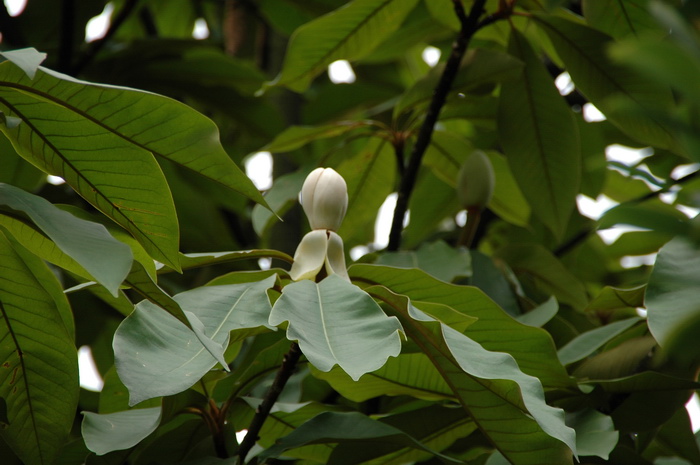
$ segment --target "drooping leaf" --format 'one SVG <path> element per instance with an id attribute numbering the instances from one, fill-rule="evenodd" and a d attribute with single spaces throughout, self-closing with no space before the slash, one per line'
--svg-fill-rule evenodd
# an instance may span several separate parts
<path id="1" fill-rule="evenodd" d="M 81 431 L 87 447 L 98 455 L 103 455 L 116 450 L 123 450 L 133 447 L 153 432 L 158 426 L 161 420 L 162 408 L 158 407 L 137 409 L 106 414 L 99 414 L 91 412 L 83 412 L 83 419 Z"/>
<path id="2" fill-rule="evenodd" d="M 700 304 L 696 298 L 700 289 L 700 251 L 695 243 L 685 237 L 676 237 L 660 249 L 646 289 L 645 298 L 649 329 L 654 337 L 662 347 L 668 344 L 674 334 L 700 314 Z"/>
<path id="3" fill-rule="evenodd" d="M 513 358 L 502 352 L 490 352 L 468 337 L 426 315 L 413 307 L 407 297 L 397 295 L 381 286 L 372 286 L 367 291 L 392 307 L 400 318 L 407 334 L 431 360 L 449 385 L 462 406 L 480 428 L 514 464 L 571 463 L 571 454 L 575 449 L 575 432 L 564 425 L 564 412 L 547 405 L 544 400 L 544 392 L 539 380 L 522 372 Z"/>
<path id="4" fill-rule="evenodd" d="M 276 301 L 269 318 L 269 323 L 275 327 L 288 320 L 287 338 L 297 340 L 303 353 L 315 367 L 323 371 L 328 371 L 337 364 L 356 381 L 364 374 L 373 371 L 384 365 L 389 357 L 397 356 L 401 349 L 400 334 L 401 326 L 395 318 L 386 316 L 376 302 L 363 291 L 336 275 L 331 275 L 318 284 L 305 280 L 285 286 L 281 297 Z"/>
<path id="5" fill-rule="evenodd" d="M 217 362 L 201 343 L 195 334 L 166 313 L 158 310 L 151 302 L 143 301 L 138 305 L 133 313 L 122 322 L 114 337 L 115 364 L 121 380 L 130 390 L 130 406 L 149 398 L 178 393 L 190 387 L 209 371 Z M 208 286 L 177 294 L 175 299 L 187 313 L 192 313 L 201 324 L 198 330 L 205 333 L 212 341 L 225 349 L 231 342 L 260 331 L 260 327 L 266 326 L 270 305 L 266 292 L 275 280 L 271 277 L 258 283 L 221 286 Z"/>
<path id="6" fill-rule="evenodd" d="M 670 88 L 658 84 L 641 74 L 613 62 L 607 55 L 607 48 L 613 41 L 611 37 L 599 31 L 565 19 L 553 16 L 535 15 L 533 18 L 550 39 L 557 53 L 564 62 L 577 88 L 616 125 L 626 134 L 644 143 L 667 149 L 679 150 L 677 139 L 666 123 L 658 118 L 651 109 L 668 108 L 674 103 Z M 615 112 L 621 104 L 628 106 L 631 111 Z"/>
<path id="7" fill-rule="evenodd" d="M 284 85 L 297 92 L 304 92 L 314 77 L 324 70 L 332 62 L 339 59 L 354 60 L 360 59 L 375 48 L 396 29 L 415 6 L 419 0 L 354 0 L 343 7 L 303 25 L 297 29 L 290 39 L 281 73 L 271 85 Z"/>
<path id="8" fill-rule="evenodd" d="M 600 219 L 599 229 L 606 229 L 618 224 L 622 224 L 635 226 L 670 235 L 686 234 L 690 231 L 690 226 L 686 216 L 671 206 L 661 203 L 654 204 L 628 205 L 619 205 L 612 208 L 606 212 Z"/>
<path id="9" fill-rule="evenodd" d="M 409 270 L 373 265 L 355 264 L 347 270 L 354 282 L 364 287 L 374 284 L 380 284 L 399 294 L 407 296 L 416 307 L 423 302 L 443 304 L 478 320 L 466 328 L 464 334 L 488 350 L 508 353 L 514 357 L 522 371 L 538 378 L 548 387 L 572 387 L 572 382 L 565 370 L 556 358 L 556 351 L 552 339 L 546 331 L 519 323 L 506 313 L 480 290 L 471 286 L 461 286 L 445 283 L 434 278 L 419 270 Z"/>
<path id="10" fill-rule="evenodd" d="M 79 395 L 77 353 L 74 342 L 74 328 L 70 308 L 55 277 L 42 261 L 0 232 L 0 352 L 0 397 L 6 401 L 8 426 L 0 429 L 0 434 L 26 465 L 51 465 L 66 441 L 72 426 Z"/>
<path id="11" fill-rule="evenodd" d="M 576 430 L 576 445 L 578 453 L 582 456 L 597 456 L 607 460 L 611 452 L 617 444 L 619 437 L 619 432 L 615 430 L 612 419 L 608 416 L 591 409 L 581 411 L 572 413 L 567 415 L 566 424 Z"/>
<path id="12" fill-rule="evenodd" d="M 129 247 L 113 238 L 102 225 L 82 220 L 54 206 L 43 198 L 33 195 L 12 186 L 0 183 L 0 205 L 5 205 L 14 210 L 25 212 L 41 231 L 32 231 L 32 224 L 21 226 L 22 218 L 14 218 L 10 215 L 0 213 L 0 224 L 6 225 L 6 221 L 14 223 L 8 230 L 12 234 L 24 232 L 30 234 L 17 236 L 16 239 L 42 257 L 41 248 L 46 247 L 51 250 L 51 241 L 89 273 L 96 280 L 102 284 L 115 296 L 120 285 L 131 267 L 132 253 Z M 41 232 L 50 238 L 50 242 L 41 236 Z"/>
<path id="13" fill-rule="evenodd" d="M 500 154 L 493 151 L 487 153 L 494 169 L 495 179 L 494 194 L 488 207 L 501 218 L 513 224 L 520 226 L 526 226 L 529 222 L 532 209 L 530 205 L 527 201 L 518 185 L 511 169 L 508 165 L 507 159 Z"/>
<path id="14" fill-rule="evenodd" d="M 534 52 L 526 38 L 516 28 L 511 33 L 508 52 L 526 64 L 521 79 L 503 82 L 499 102 L 498 125 L 500 140 L 513 175 L 534 213 L 556 236 L 561 237 L 565 230 L 570 216 L 574 208 L 581 175 L 581 158 L 578 131 L 573 112 L 558 91 L 546 69 Z"/>
<path id="15" fill-rule="evenodd" d="M 459 463 L 458 461 L 430 450 L 418 441 L 402 431 L 396 428 L 372 419 L 358 412 L 325 412 L 304 423 L 291 433 L 278 441 L 276 445 L 262 452 L 258 457 L 262 460 L 278 456 L 288 449 L 309 444 L 330 443 L 344 441 L 393 443 L 405 446 L 424 449 L 449 462 Z M 329 459 L 329 463 L 350 465 L 350 462 L 344 461 L 334 452 Z"/>
<path id="16" fill-rule="evenodd" d="M 558 350 L 558 356 L 563 365 L 567 365 L 583 359 L 612 339 L 640 321 L 640 318 L 629 318 L 629 319 L 618 321 L 583 333 Z"/>

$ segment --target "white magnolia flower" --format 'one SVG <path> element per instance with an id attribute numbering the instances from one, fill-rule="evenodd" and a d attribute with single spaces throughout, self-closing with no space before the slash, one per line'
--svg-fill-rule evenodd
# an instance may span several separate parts
<path id="1" fill-rule="evenodd" d="M 331 168 L 317 168 L 308 175 L 301 190 L 300 199 L 303 208 L 309 220 L 312 230 L 303 237 L 294 255 L 294 262 L 290 271 L 291 278 L 295 281 L 306 279 L 314 280 L 320 271 L 325 267 L 326 275 L 336 274 L 349 281 L 345 262 L 344 249 L 342 238 L 335 232 L 340 226 L 347 210 L 348 198 L 346 183 L 342 177 Z"/>

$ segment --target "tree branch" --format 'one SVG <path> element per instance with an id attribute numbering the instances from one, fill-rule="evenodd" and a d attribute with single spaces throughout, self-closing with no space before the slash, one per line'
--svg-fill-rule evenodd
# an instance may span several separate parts
<path id="1" fill-rule="evenodd" d="M 257 408 L 246 435 L 240 445 L 238 454 L 241 464 L 243 464 L 247 455 L 257 440 L 261 429 L 274 404 L 282 391 L 285 385 L 293 373 L 296 365 L 302 353 L 297 343 L 293 342 L 289 350 L 285 355 L 281 365 L 273 382 L 261 404 Z"/>
<path id="2" fill-rule="evenodd" d="M 637 204 L 657 197 L 661 194 L 669 192 L 672 187 L 687 182 L 700 176 L 700 170 L 691 173 L 671 182 L 667 186 L 657 190 L 649 192 L 636 198 L 620 203 L 620 205 L 627 204 Z M 574 236 L 554 250 L 553 254 L 558 257 L 561 257 L 586 240 L 591 234 L 595 233 L 598 229 L 596 226 L 592 228 L 587 228 L 580 231 Z"/>
<path id="3" fill-rule="evenodd" d="M 103 38 L 97 40 L 91 43 L 89 47 L 84 54 L 80 57 L 78 61 L 71 69 L 71 74 L 75 76 L 81 72 L 87 65 L 91 63 L 107 42 L 111 38 L 130 15 L 139 2 L 141 0 L 126 0 L 123 6 L 114 18 Z"/>
<path id="4" fill-rule="evenodd" d="M 392 251 L 398 250 L 400 245 L 403 226 L 403 221 L 416 180 L 423 156 L 430 142 L 434 127 L 456 76 L 470 40 L 480 27 L 479 19 L 483 13 L 486 0 L 475 0 L 467 17 L 460 0 L 453 0 L 454 8 L 461 24 L 461 29 L 452 47 L 452 51 L 447 61 L 439 82 L 436 87 L 425 117 L 410 155 L 409 160 L 401 180 L 399 188 L 396 207 L 394 212 L 387 250 Z M 488 24 L 499 18 L 497 18 L 490 20 Z"/>

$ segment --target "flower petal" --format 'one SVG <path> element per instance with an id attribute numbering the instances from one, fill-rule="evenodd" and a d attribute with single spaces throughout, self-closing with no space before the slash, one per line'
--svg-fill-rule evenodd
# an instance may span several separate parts
<path id="1" fill-rule="evenodd" d="M 326 255 L 329 242 L 325 230 L 315 230 L 308 233 L 303 237 L 296 250 L 294 257 L 294 262 L 290 271 L 290 276 L 292 280 L 297 281 L 305 279 L 309 279 L 314 280 L 316 276 L 323 266 L 326 260 Z"/>
<path id="2" fill-rule="evenodd" d="M 328 275 L 335 274 L 350 282 L 345 261 L 344 246 L 342 239 L 339 235 L 332 231 L 328 231 L 328 238 L 327 253 L 325 262 L 326 270 Z"/>

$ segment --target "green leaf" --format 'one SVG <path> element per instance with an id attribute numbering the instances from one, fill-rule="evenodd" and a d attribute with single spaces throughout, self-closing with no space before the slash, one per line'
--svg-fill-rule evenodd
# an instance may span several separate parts
<path id="1" fill-rule="evenodd" d="M 619 433 L 615 428 L 612 419 L 608 416 L 591 409 L 588 409 L 568 414 L 566 420 L 567 425 L 575 429 L 576 433 L 576 445 L 579 455 L 584 456 L 596 456 L 608 460 L 609 455 L 618 443 Z"/>
<path id="2" fill-rule="evenodd" d="M 601 347 L 615 337 L 639 322 L 642 318 L 630 318 L 628 319 L 619 321 L 584 332 L 572 340 L 558 351 L 558 356 L 563 365 L 567 365 L 583 359 Z"/>
<path id="3" fill-rule="evenodd" d="M 138 304 L 134 312 L 125 319 L 116 331 L 114 339 L 115 363 L 121 380 L 128 387 L 130 394 L 130 405 L 155 397 L 173 394 L 183 391 L 199 381 L 217 362 L 199 341 L 195 334 L 170 316 L 154 307 L 150 302 L 145 301 Z M 190 321 L 199 321 L 201 325 L 193 324 L 200 332 L 204 332 L 213 343 L 225 348 L 231 343 L 260 331 L 260 327 L 266 327 L 270 306 L 266 291 L 273 283 L 275 278 L 271 277 L 258 283 L 221 286 L 208 286 L 181 293 L 174 297 L 190 317 Z"/>
<path id="4" fill-rule="evenodd" d="M 661 33 L 662 29 L 649 11 L 649 0 L 583 0 L 582 5 L 583 14 L 588 24 L 616 38 L 631 36 L 637 37 L 641 33 L 653 31 Z"/>
<path id="5" fill-rule="evenodd" d="M 531 213 L 531 208 L 518 185 L 505 157 L 493 151 L 488 151 L 487 153 L 494 169 L 495 177 L 495 183 L 493 196 L 489 204 L 489 208 L 501 218 L 515 225 L 522 226 L 528 226 Z"/>
<path id="6" fill-rule="evenodd" d="M 509 53 L 525 63 L 522 79 L 504 82 L 501 87 L 498 117 L 499 138 L 513 175 L 534 213 L 557 237 L 561 237 L 565 231 L 575 204 L 581 177 L 581 158 L 577 125 L 572 111 L 555 86 L 549 73 L 531 47 L 527 39 L 516 29 L 512 29 L 508 49 Z"/>
<path id="7" fill-rule="evenodd" d="M 611 37 L 594 29 L 554 16 L 535 15 L 533 18 L 550 39 L 557 53 L 564 62 L 577 88 L 618 127 L 629 136 L 647 144 L 666 149 L 679 150 L 676 138 L 665 122 L 650 114 L 650 110 L 661 108 L 670 108 L 673 103 L 673 97 L 669 88 L 654 82 L 648 78 L 625 67 L 620 66 L 608 58 L 607 49 L 613 42 Z M 618 115 L 615 110 L 622 102 L 633 110 Z"/>
<path id="8" fill-rule="evenodd" d="M 650 229 L 657 232 L 671 235 L 686 234 L 690 232 L 690 225 L 686 216 L 671 206 L 661 203 L 657 204 L 619 205 L 608 210 L 599 220 L 599 229 L 606 229 L 618 224 L 625 224 Z"/>
<path id="9" fill-rule="evenodd" d="M 402 268 L 417 268 L 445 282 L 451 282 L 456 279 L 472 276 L 470 252 L 462 248 L 454 249 L 441 240 L 433 243 L 425 243 L 415 252 L 407 251 L 383 253 L 376 262 L 377 264 Z"/>
<path id="10" fill-rule="evenodd" d="M 136 445 L 153 432 L 158 426 L 161 420 L 162 408 L 157 406 L 152 408 L 138 409 L 106 414 L 98 414 L 91 412 L 81 412 L 84 416 L 81 431 L 87 447 L 98 455 L 104 455 L 112 451 L 128 449 Z"/>
<path id="11" fill-rule="evenodd" d="M 272 447 L 258 455 L 260 461 L 281 455 L 285 450 L 310 444 L 329 443 L 353 441 L 361 443 L 389 443 L 398 444 L 402 446 L 423 449 L 449 462 L 458 463 L 458 461 L 428 449 L 418 441 L 397 428 L 388 425 L 372 419 L 358 412 L 324 412 L 308 421 L 280 440 Z M 351 463 L 344 460 L 334 452 L 331 456 L 328 463 L 350 465 Z"/>
<path id="12" fill-rule="evenodd" d="M 275 153 L 290 152 L 322 138 L 329 138 L 341 135 L 358 128 L 370 126 L 374 123 L 370 121 L 339 121 L 341 122 L 318 126 L 292 126 L 286 129 L 275 137 L 272 141 L 260 149 Z"/>
<path id="13" fill-rule="evenodd" d="M 72 316 L 67 302 L 55 277 L 42 261 L 0 232 L 0 288 L 0 397 L 6 401 L 8 426 L 0 429 L 0 434 L 26 465 L 51 465 L 55 460 L 58 453 L 67 440 L 73 423 L 79 392 L 77 354 L 74 341 Z"/>
<path id="14" fill-rule="evenodd" d="M 430 167 L 434 174 L 444 182 L 452 187 L 456 187 L 458 174 L 460 168 L 466 158 L 473 152 L 474 148 L 472 144 L 463 136 L 455 133 L 439 130 L 435 130 L 431 137 L 430 143 L 424 155 L 423 161 L 426 166 Z"/>
<path id="15" fill-rule="evenodd" d="M 540 245 L 529 244 L 527 245 L 509 245 L 499 250 L 497 256 L 507 262 L 516 274 L 533 278 L 538 285 L 548 294 L 553 294 L 562 302 L 578 308 L 584 308 L 588 300 L 584 286 L 553 254 Z"/>
<path id="16" fill-rule="evenodd" d="M 281 260 L 289 263 L 293 263 L 293 258 L 286 253 L 272 249 L 256 249 L 252 250 L 225 252 L 195 253 L 185 254 L 181 254 L 180 261 L 183 270 L 187 270 L 217 264 L 234 262 L 234 261 L 265 258 L 272 258 Z M 172 270 L 162 269 L 158 273 L 171 271 Z"/>
<path id="17" fill-rule="evenodd" d="M 314 77 L 326 69 L 329 64 L 339 59 L 356 60 L 368 54 L 401 25 L 405 18 L 415 6 L 419 0 L 355 0 L 326 15 L 305 24 L 295 31 L 290 39 L 281 73 L 270 85 L 284 85 L 297 92 L 304 92 Z"/>
<path id="18" fill-rule="evenodd" d="M 542 327 L 557 314 L 559 307 L 558 303 L 554 297 L 552 297 L 542 304 L 524 314 L 517 317 L 517 320 L 526 325 L 538 327 Z"/>
<path id="19" fill-rule="evenodd" d="M 0 105 L 25 122 L 14 129 L 0 127 L 22 156 L 45 171 L 61 177 L 85 198 L 132 233 L 156 259 L 177 269 L 178 227 L 170 193 L 154 155 L 168 160 L 238 192 L 264 205 L 264 200 L 252 183 L 228 157 L 218 139 L 218 131 L 213 122 L 185 105 L 165 97 L 125 88 L 102 86 L 81 81 L 41 68 L 32 82 L 16 66 L 0 63 Z M 81 137 L 65 136 L 79 133 Z M 100 155 L 85 156 L 86 152 Z"/>
<path id="20" fill-rule="evenodd" d="M 466 437 L 476 429 L 474 422 L 466 416 L 463 409 L 438 405 L 431 405 L 426 407 L 382 417 L 379 421 L 399 429 L 419 441 L 428 448 L 440 452 L 446 449 L 457 439 Z M 330 462 L 335 464 L 339 463 L 354 464 L 361 463 L 369 465 L 399 465 L 431 459 L 434 455 L 426 450 L 410 447 L 403 447 L 397 444 L 388 444 L 372 443 L 368 448 L 351 442 L 338 444 L 335 448 L 332 458 L 338 458 L 338 461 Z"/>
<path id="21" fill-rule="evenodd" d="M 366 226 L 372 225 L 376 219 L 377 211 L 390 193 L 394 190 L 396 163 L 392 145 L 383 139 L 373 137 L 368 142 L 366 146 L 354 156 L 343 161 L 335 170 L 346 180 L 348 191 L 348 204 L 346 216 L 338 232 L 346 244 L 351 244 L 355 242 L 366 243 L 373 239 L 373 229 Z"/>
<path id="22" fill-rule="evenodd" d="M 509 81 L 520 77 L 524 64 L 512 56 L 502 52 L 484 48 L 475 48 L 467 51 L 460 70 L 453 83 L 448 99 L 448 103 L 455 97 L 464 98 L 458 94 L 470 93 L 474 92 L 478 93 L 484 89 L 497 83 Z M 413 109 L 419 109 L 429 103 L 445 65 L 437 65 L 424 78 L 418 81 L 404 93 L 394 109 L 394 118 Z"/>
<path id="23" fill-rule="evenodd" d="M 257 204 L 253 209 L 252 218 L 253 227 L 255 231 L 259 236 L 263 237 L 270 227 L 294 205 L 297 203 L 300 192 L 308 172 L 302 169 L 276 178 L 272 186 L 266 193 L 265 198 L 270 208 L 269 210 Z"/>
<path id="24" fill-rule="evenodd" d="M 50 259 L 42 254 L 42 247 L 48 248 L 50 256 L 57 256 L 50 251 L 52 242 L 83 268 L 97 281 L 102 283 L 115 297 L 121 283 L 129 271 L 132 261 L 132 253 L 129 247 L 113 238 L 102 225 L 83 220 L 57 208 L 44 199 L 9 185 L 0 183 L 0 205 L 6 205 L 15 210 L 25 212 L 38 227 L 51 241 L 47 240 L 39 231 L 32 231 L 31 236 L 16 236 L 17 240 L 43 258 Z M 16 232 L 31 230 L 31 225 L 20 226 L 21 218 L 14 221 L 0 211 L 0 224 L 5 225 L 9 222 L 14 223 L 9 230 L 14 236 Z M 19 226 L 20 230 L 15 229 Z"/>
<path id="25" fill-rule="evenodd" d="M 580 384 L 589 385 L 600 385 L 605 392 L 614 393 L 649 392 L 653 391 L 682 390 L 695 390 L 700 389 L 700 382 L 688 379 L 652 371 L 646 371 L 623 377 L 608 379 L 589 379 L 585 380 Z"/>
<path id="26" fill-rule="evenodd" d="M 46 53 L 39 52 L 33 47 L 26 48 L 17 50 L 0 52 L 0 56 L 2 56 L 23 70 L 30 79 L 34 79 L 35 75 L 41 64 L 46 58 Z"/>
<path id="27" fill-rule="evenodd" d="M 386 364 L 377 370 L 365 374 L 358 380 L 354 380 L 339 368 L 334 368 L 326 373 L 312 369 L 312 373 L 317 377 L 326 381 L 343 396 L 355 402 L 360 402 L 383 395 L 397 396 L 404 395 L 427 400 L 440 400 L 454 398 L 453 392 L 424 353 L 404 353 L 397 357 L 388 359 Z"/>
<path id="28" fill-rule="evenodd" d="M 547 332 L 541 329 L 523 325 L 508 315 L 480 290 L 471 286 L 461 286 L 444 283 L 419 270 L 406 270 L 374 265 L 355 264 L 348 269 L 350 276 L 355 282 L 364 286 L 379 284 L 411 299 L 413 305 L 419 307 L 423 302 L 442 304 L 452 308 L 469 317 L 476 317 L 477 321 L 466 328 L 464 334 L 490 351 L 506 352 L 514 357 L 522 371 L 541 380 L 546 387 L 572 387 L 572 381 L 556 357 L 556 351 L 553 341 Z"/>
<path id="29" fill-rule="evenodd" d="M 671 342 L 673 335 L 690 322 L 700 315 L 700 305 L 697 296 L 700 291 L 700 249 L 697 244 L 683 237 L 677 237 L 669 242 L 659 250 L 654 267 L 650 276 L 645 296 L 649 329 L 660 346 L 664 347 Z"/>
<path id="30" fill-rule="evenodd" d="M 397 356 L 401 349 L 400 331 L 401 326 L 396 318 L 386 316 L 378 305 L 365 292 L 336 275 L 331 275 L 318 284 L 305 280 L 288 285 L 283 290 L 282 296 L 276 301 L 269 318 L 269 323 L 275 327 L 288 320 L 287 338 L 291 340 L 297 340 L 303 353 L 314 366 L 322 371 L 328 371 L 337 364 L 356 381 L 364 374 L 373 371 L 384 365 L 389 357 Z"/>
<path id="31" fill-rule="evenodd" d="M 520 371 L 516 362 L 510 355 L 502 352 L 490 352 L 468 337 L 426 315 L 412 306 L 408 298 L 394 294 L 381 286 L 374 286 L 367 289 L 373 296 L 382 300 L 394 309 L 404 326 L 406 333 L 432 361 L 452 390 L 460 403 L 486 436 L 515 464 L 571 463 L 571 452 L 575 450 L 575 432 L 564 425 L 564 411 L 545 404 L 543 388 L 539 380 Z"/>

